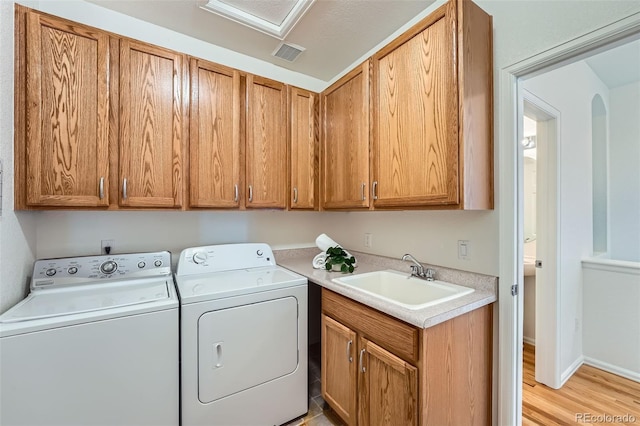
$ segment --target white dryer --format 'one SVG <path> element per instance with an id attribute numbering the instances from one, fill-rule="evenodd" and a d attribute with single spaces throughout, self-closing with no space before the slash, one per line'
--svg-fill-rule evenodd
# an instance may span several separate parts
<path id="1" fill-rule="evenodd" d="M 179 425 L 179 385 L 178 300 L 171 272 L 170 252 L 156 252 L 39 260 L 35 263 L 28 297 L 0 316 L 0 422 L 3 426 L 24 425 L 104 425 L 114 426 L 147 425 Z"/>
<path id="2" fill-rule="evenodd" d="M 251 243 L 218 245 L 190 248 L 181 252 L 176 275 L 176 282 L 181 302 L 181 415 L 183 426 L 202 425 L 279 425 L 308 412 L 307 305 L 307 279 L 276 265 L 272 251 L 268 245 Z"/>

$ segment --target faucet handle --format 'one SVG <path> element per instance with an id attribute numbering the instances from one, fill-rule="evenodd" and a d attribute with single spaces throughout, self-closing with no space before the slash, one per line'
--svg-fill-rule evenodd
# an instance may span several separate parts
<path id="1" fill-rule="evenodd" d="M 433 269 L 429 268 L 427 268 L 424 273 L 424 277 L 429 281 L 433 281 L 435 278 L 435 272 Z"/>

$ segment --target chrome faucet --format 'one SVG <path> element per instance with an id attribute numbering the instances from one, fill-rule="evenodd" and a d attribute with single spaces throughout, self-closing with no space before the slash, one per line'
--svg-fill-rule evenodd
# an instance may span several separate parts
<path id="1" fill-rule="evenodd" d="M 410 261 L 414 263 L 414 265 L 411 265 L 411 275 L 429 281 L 434 281 L 435 271 L 429 267 L 425 269 L 423 265 L 418 262 L 411 254 L 405 254 L 402 258 L 403 261 Z"/>

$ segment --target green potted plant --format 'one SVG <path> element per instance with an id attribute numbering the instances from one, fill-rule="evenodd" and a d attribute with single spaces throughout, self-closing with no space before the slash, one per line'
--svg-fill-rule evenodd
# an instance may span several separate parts
<path id="1" fill-rule="evenodd" d="M 355 266 L 356 258 L 347 254 L 339 245 L 334 247 L 329 247 L 326 252 L 325 268 L 330 271 L 333 270 L 339 270 L 343 273 L 353 273 Z"/>

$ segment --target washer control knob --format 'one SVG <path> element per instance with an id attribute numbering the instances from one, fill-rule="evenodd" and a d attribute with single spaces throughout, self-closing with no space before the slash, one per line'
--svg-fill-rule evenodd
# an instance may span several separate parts
<path id="1" fill-rule="evenodd" d="M 105 274 L 110 274 L 114 273 L 117 269 L 118 266 L 116 262 L 114 261 L 109 260 L 104 262 L 100 265 L 100 271 Z"/>
<path id="2" fill-rule="evenodd" d="M 257 250 L 256 253 L 258 256 L 262 256 L 263 255 L 263 251 L 261 250 Z"/>
<path id="3" fill-rule="evenodd" d="M 141 262 L 138 262 L 137 267 L 140 269 L 144 268 L 146 265 L 147 264 L 143 261 L 139 261 Z"/>
<path id="4" fill-rule="evenodd" d="M 208 258 L 208 257 L 206 252 L 195 252 L 192 258 L 195 264 L 203 264 Z"/>
<path id="5" fill-rule="evenodd" d="M 50 268 L 45 271 L 45 274 L 50 277 L 55 275 L 56 273 L 56 269 L 54 268 Z"/>
<path id="6" fill-rule="evenodd" d="M 157 268 L 158 267 L 162 266 L 163 264 L 162 260 L 158 260 L 160 259 L 156 260 L 155 259 L 154 264 Z"/>
<path id="7" fill-rule="evenodd" d="M 73 275 L 77 273 L 78 272 L 78 268 L 74 266 L 72 266 L 67 269 L 68 274 Z"/>

